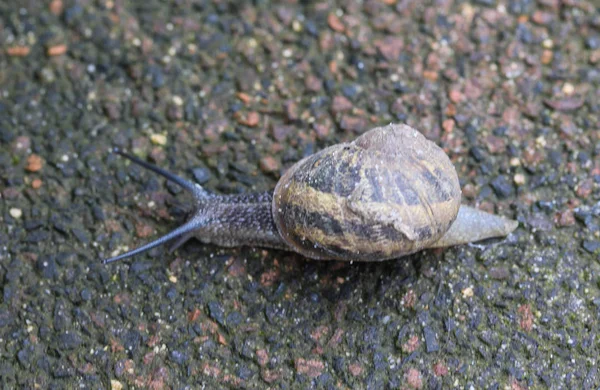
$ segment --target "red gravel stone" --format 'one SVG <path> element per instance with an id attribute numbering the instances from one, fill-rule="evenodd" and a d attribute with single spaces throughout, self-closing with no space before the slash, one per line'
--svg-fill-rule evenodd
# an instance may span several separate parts
<path id="1" fill-rule="evenodd" d="M 231 264 L 229 266 L 227 270 L 228 270 L 229 275 L 233 276 L 234 277 L 239 277 L 247 274 L 245 263 L 244 265 L 244 263 L 243 259 L 239 258 L 235 258 Z"/>
<path id="2" fill-rule="evenodd" d="M 259 365 L 259 366 L 264 367 L 268 362 L 269 357 L 268 356 L 268 352 L 264 349 L 260 349 L 256 351 L 257 360 Z"/>
<path id="3" fill-rule="evenodd" d="M 567 226 L 571 226 L 575 224 L 575 221 L 574 214 L 573 210 L 568 209 L 557 213 L 555 217 L 555 223 L 559 226 L 563 227 Z"/>
<path id="4" fill-rule="evenodd" d="M 341 95 L 338 95 L 333 98 L 332 107 L 332 111 L 335 116 L 339 113 L 348 111 L 352 110 L 353 106 L 352 102 L 345 97 Z"/>
<path id="5" fill-rule="evenodd" d="M 531 308 L 529 304 L 523 304 L 518 308 L 517 312 L 519 316 L 519 325 L 523 330 L 527 332 L 531 331 L 533 324 L 534 319 Z"/>
<path id="6" fill-rule="evenodd" d="M 314 124 L 313 126 L 317 136 L 317 138 L 322 139 L 324 139 L 328 137 L 330 133 L 331 125 L 319 124 Z"/>
<path id="7" fill-rule="evenodd" d="M 340 122 L 340 126 L 343 130 L 348 131 L 356 132 L 357 133 L 362 132 L 368 130 L 368 126 L 369 124 L 366 118 L 359 117 L 347 115 L 344 115 Z"/>
<path id="8" fill-rule="evenodd" d="M 329 327 L 324 325 L 321 325 L 316 328 L 312 333 L 311 331 L 311 337 L 314 341 L 319 342 L 329 331 Z"/>
<path id="9" fill-rule="evenodd" d="M 249 127 L 255 127 L 259 124 L 260 118 L 260 117 L 259 113 L 255 111 L 252 111 L 247 113 L 245 117 L 243 116 L 239 116 L 237 120 L 239 124 L 245 125 Z"/>
<path id="10" fill-rule="evenodd" d="M 60 45 L 55 45 L 48 48 L 47 51 L 47 55 L 50 56 L 57 56 L 62 55 L 66 53 L 69 47 L 65 44 L 58 44 Z"/>
<path id="11" fill-rule="evenodd" d="M 361 363 L 353 363 L 349 365 L 348 368 L 351 374 L 356 377 L 361 375 L 363 371 L 363 369 L 362 365 L 359 364 Z"/>
<path id="12" fill-rule="evenodd" d="M 306 89 L 312 92 L 317 92 L 321 90 L 322 88 L 322 81 L 313 74 L 312 73 L 308 75 L 307 75 L 304 82 L 305 86 Z"/>
<path id="13" fill-rule="evenodd" d="M 405 378 L 410 388 L 417 389 L 421 389 L 423 385 L 423 382 L 421 374 L 418 370 L 414 368 L 410 368 L 405 375 Z"/>
<path id="14" fill-rule="evenodd" d="M 344 333 L 344 330 L 340 328 L 337 328 L 334 333 L 326 345 L 330 348 L 332 348 L 338 345 L 341 341 L 342 337 Z"/>
<path id="15" fill-rule="evenodd" d="M 576 193 L 578 197 L 585 199 L 589 197 L 592 192 L 593 188 L 593 183 L 592 179 L 586 179 L 577 185 L 576 189 Z"/>
<path id="16" fill-rule="evenodd" d="M 25 168 L 25 169 L 30 172 L 37 172 L 41 170 L 43 166 L 44 162 L 44 160 L 39 156 L 35 154 L 31 154 L 27 159 L 27 164 Z"/>
<path id="17" fill-rule="evenodd" d="M 32 181 L 31 185 L 33 189 L 39 189 L 42 185 L 43 183 L 41 179 L 37 178 Z"/>
<path id="18" fill-rule="evenodd" d="M 492 135 L 490 135 L 485 138 L 485 142 L 487 147 L 490 152 L 490 153 L 495 154 L 504 153 L 506 149 L 505 140 L 506 139 L 502 138 Z"/>
<path id="19" fill-rule="evenodd" d="M 301 358 L 297 358 L 295 361 L 295 368 L 298 373 L 306 375 L 311 378 L 315 378 L 319 376 L 322 372 L 325 367 L 324 363 L 322 361 L 314 359 L 308 360 Z"/>
<path id="20" fill-rule="evenodd" d="M 14 45 L 16 46 L 11 46 L 5 49 L 8 56 L 17 57 L 23 57 L 27 56 L 30 52 L 30 47 L 26 46 Z"/>
<path id="21" fill-rule="evenodd" d="M 469 199 L 474 199 L 477 193 L 477 191 L 474 185 L 470 183 L 467 183 L 462 189 L 462 195 Z"/>
<path id="22" fill-rule="evenodd" d="M 447 366 L 442 362 L 437 362 L 433 367 L 433 371 L 436 376 L 438 376 L 442 377 L 447 375 L 449 371 Z"/>
<path id="23" fill-rule="evenodd" d="M 411 289 L 412 290 L 408 290 L 402 298 L 401 301 L 402 305 L 407 308 L 413 308 L 416 302 L 416 296 L 413 290 Z"/>
<path id="24" fill-rule="evenodd" d="M 459 103 L 463 100 L 464 96 L 463 95 L 459 89 L 451 89 L 449 92 L 449 99 L 454 103 Z"/>
<path id="25" fill-rule="evenodd" d="M 295 101 L 291 100 L 287 102 L 286 101 L 285 107 L 287 119 L 291 121 L 294 121 L 299 119 L 299 110 L 298 105 Z"/>
<path id="26" fill-rule="evenodd" d="M 261 371 L 261 377 L 264 381 L 268 383 L 272 383 L 279 379 L 279 375 L 275 370 L 271 370 L 265 369 Z"/>
<path id="27" fill-rule="evenodd" d="M 260 282 L 262 286 L 272 286 L 274 282 L 278 280 L 280 273 L 277 269 L 272 269 L 263 273 L 260 277 Z"/>
<path id="28" fill-rule="evenodd" d="M 402 350 L 407 353 L 411 353 L 413 352 L 419 347 L 420 343 L 419 339 L 417 335 L 412 335 L 406 343 L 402 345 Z"/>
<path id="29" fill-rule="evenodd" d="M 388 61 L 397 61 L 402 51 L 404 44 L 402 38 L 395 36 L 386 36 L 384 39 L 375 41 L 374 45 L 378 50 L 381 55 Z"/>
<path id="30" fill-rule="evenodd" d="M 280 164 L 278 160 L 271 156 L 266 156 L 260 159 L 260 169 L 264 172 L 269 173 L 277 171 L 280 169 Z"/>
<path id="31" fill-rule="evenodd" d="M 584 103 L 584 99 L 580 97 L 574 96 L 573 97 L 569 97 L 561 99 L 545 99 L 544 103 L 551 108 L 558 111 L 563 111 L 565 112 L 570 111 L 574 111 L 582 107 Z"/>
<path id="32" fill-rule="evenodd" d="M 532 21 L 537 24 L 542 25 L 546 25 L 550 23 L 554 20 L 554 14 L 547 12 L 537 10 L 533 13 L 532 17 Z"/>
<path id="33" fill-rule="evenodd" d="M 276 141 L 281 142 L 285 140 L 294 130 L 293 127 L 289 126 L 281 125 L 273 125 L 272 128 L 272 133 L 273 137 Z"/>
<path id="34" fill-rule="evenodd" d="M 58 16 L 59 15 L 62 13 L 63 9 L 63 4 L 62 0 L 52 0 L 50 3 L 49 8 L 51 13 Z"/>
<path id="35" fill-rule="evenodd" d="M 345 27 L 341 20 L 340 20 L 338 16 L 331 12 L 328 16 L 327 21 L 330 28 L 335 31 L 340 33 L 345 31 Z"/>
<path id="36" fill-rule="evenodd" d="M 146 238 L 152 235 L 153 233 L 153 229 L 151 225 L 144 223 L 140 222 L 135 224 L 136 234 L 137 238 Z"/>

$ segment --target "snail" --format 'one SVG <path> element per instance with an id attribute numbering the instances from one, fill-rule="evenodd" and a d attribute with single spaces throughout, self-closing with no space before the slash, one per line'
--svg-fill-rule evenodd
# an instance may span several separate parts
<path id="1" fill-rule="evenodd" d="M 202 242 L 225 247 L 242 246 L 259 246 L 296 252 L 308 258 L 321 260 L 380 261 L 396 258 L 428 248 L 447 247 L 510 234 L 519 223 L 461 204 L 461 190 L 456 170 L 443 150 L 416 130 L 406 125 L 391 124 L 366 131 L 352 142 L 333 145 L 299 161 L 282 176 L 273 191 L 235 195 L 210 194 L 200 186 L 135 157 L 116 150 L 119 154 L 181 186 L 192 194 L 195 201 L 195 211 L 186 223 L 167 234 L 138 248 L 103 261 L 105 264 L 133 256 L 176 238 L 172 251 L 194 236 Z"/>

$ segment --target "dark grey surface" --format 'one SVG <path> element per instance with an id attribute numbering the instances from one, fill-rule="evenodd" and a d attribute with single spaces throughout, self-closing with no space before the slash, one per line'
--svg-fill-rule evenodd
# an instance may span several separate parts
<path id="1" fill-rule="evenodd" d="M 600 166 L 600 11 L 593 1 L 531 1 L 415 2 L 405 1 L 317 2 L 239 3 L 220 1 L 11 1 L 0 2 L 0 281 L 0 378 L 5 387 L 76 388 L 150 388 L 246 387 L 251 388 L 598 388 L 598 374 Z M 350 140 L 366 129 L 391 122 L 407 122 L 447 150 L 461 177 L 465 203 L 521 221 L 516 233 L 504 241 L 432 251 L 375 265 L 309 261 L 287 252 L 257 249 L 221 249 L 192 242 L 173 254 L 161 249 L 120 264 L 101 266 L 99 259 L 155 238 L 183 221 L 189 199 L 181 190 L 107 152 L 119 146 L 187 178 L 199 178 L 211 192 L 238 193 L 272 188 L 283 171 L 295 161 L 333 143 Z"/>

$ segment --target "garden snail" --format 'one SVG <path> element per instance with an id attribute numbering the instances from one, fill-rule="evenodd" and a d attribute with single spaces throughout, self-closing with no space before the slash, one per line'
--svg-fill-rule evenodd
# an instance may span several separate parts
<path id="1" fill-rule="evenodd" d="M 518 223 L 461 204 L 461 191 L 456 170 L 443 150 L 410 126 L 390 124 L 367 131 L 352 142 L 333 145 L 296 163 L 281 178 L 273 191 L 239 195 L 217 195 L 206 192 L 200 185 L 188 181 L 132 156 L 116 151 L 136 163 L 176 183 L 192 193 L 196 203 L 196 210 L 187 222 L 161 238 L 133 250 L 105 260 L 108 263 L 132 256 L 162 244 L 171 239 L 178 238 L 173 249 L 194 236 L 201 241 L 227 247 L 246 245 L 275 248 L 297 252 L 308 258 L 355 261 L 378 261 L 396 258 L 427 248 L 444 247 L 507 235 L 517 228 Z"/>

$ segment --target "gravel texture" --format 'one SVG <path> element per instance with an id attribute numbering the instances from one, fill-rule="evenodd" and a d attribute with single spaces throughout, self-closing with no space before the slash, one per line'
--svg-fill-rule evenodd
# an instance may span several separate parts
<path id="1" fill-rule="evenodd" d="M 387 388 L 596 389 L 600 384 L 598 368 L 600 300 L 600 8 L 594 0 L 516 0 L 432 1 L 386 0 L 246 2 L 190 0 L 27 0 L 0 1 L 0 381 L 8 388 L 298 388 Z M 370 128 L 391 122 L 406 122 L 446 149 L 459 173 L 465 203 L 520 221 L 520 228 L 504 240 L 420 253 L 398 260 L 374 264 L 309 261 L 291 253 L 256 248 L 222 249 L 191 242 L 171 254 L 164 247 L 108 267 L 98 260 L 136 246 L 179 225 L 190 210 L 190 198 L 178 188 L 108 152 L 117 146 L 223 194 L 268 190 L 292 163 L 326 146 L 351 139 Z"/>

